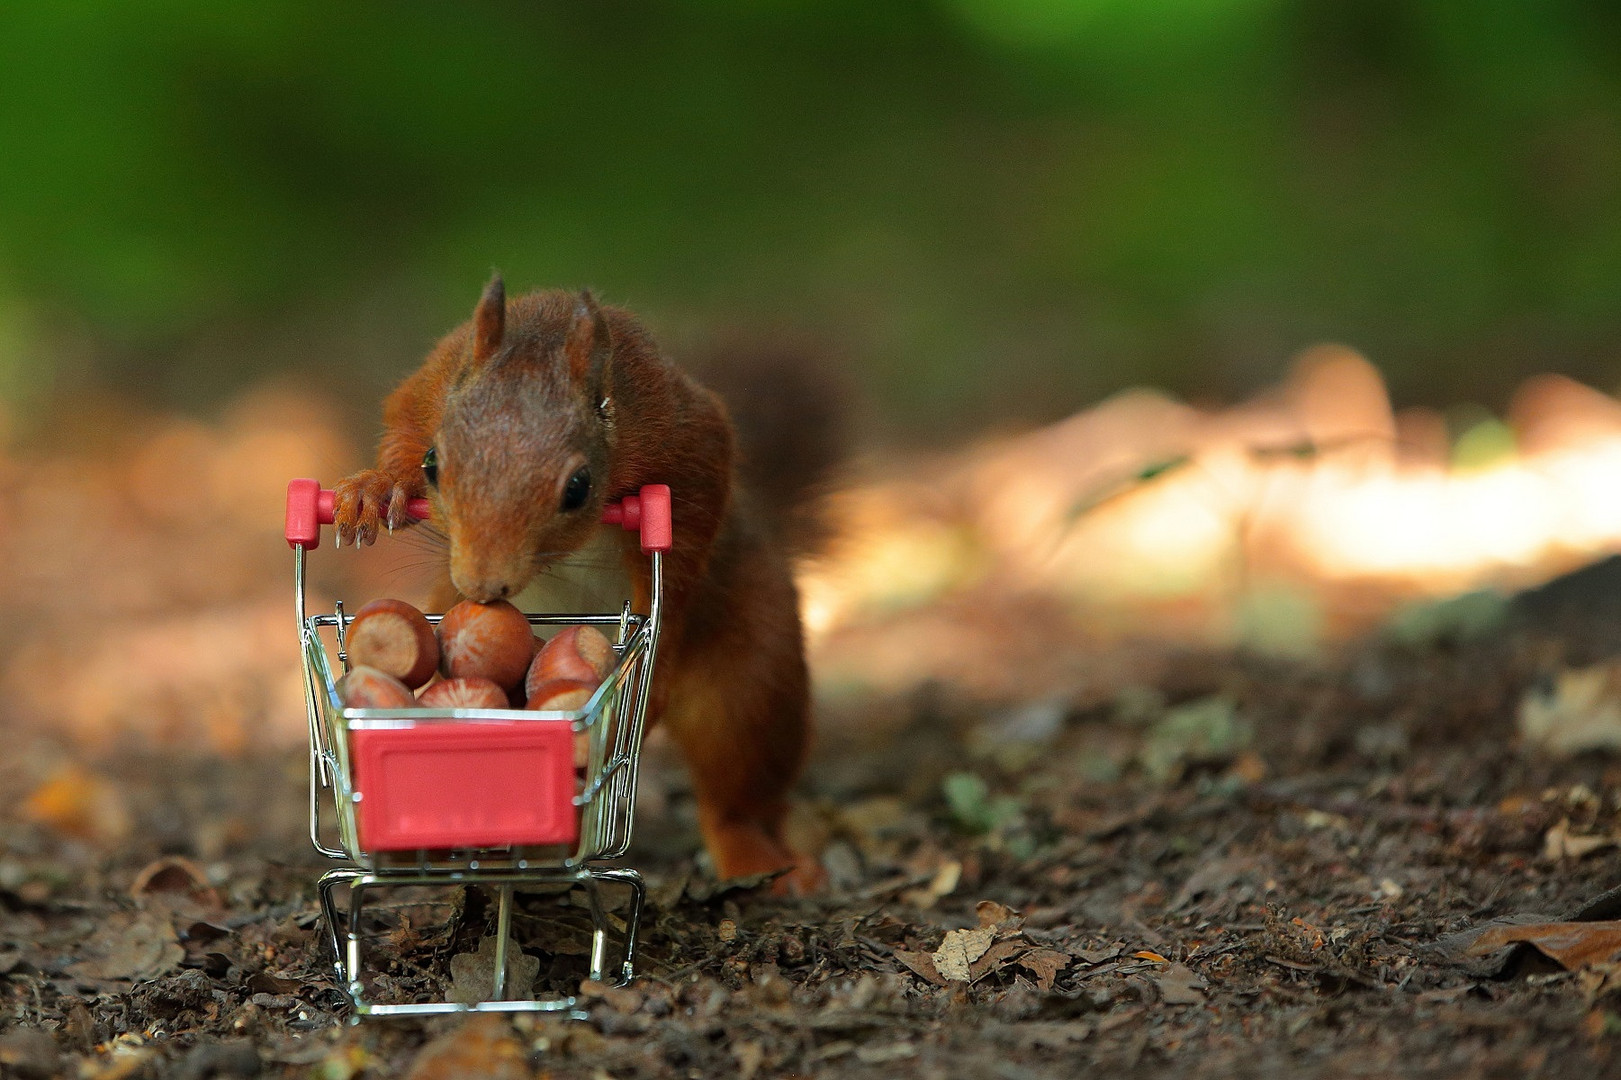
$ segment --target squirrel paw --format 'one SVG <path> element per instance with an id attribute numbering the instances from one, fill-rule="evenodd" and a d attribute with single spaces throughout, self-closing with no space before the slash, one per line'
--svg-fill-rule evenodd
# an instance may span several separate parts
<path id="1" fill-rule="evenodd" d="M 723 880 L 749 876 L 789 868 L 771 884 L 771 894 L 778 896 L 803 896 L 821 891 L 827 883 L 827 875 L 820 863 L 812 857 L 792 851 L 754 823 L 735 822 L 724 824 L 711 823 L 705 831 L 705 839 L 716 867 L 717 876 Z"/>
<path id="2" fill-rule="evenodd" d="M 772 894 L 776 896 L 800 897 L 821 893 L 827 888 L 828 875 L 821 863 L 811 856 L 795 853 L 792 869 L 772 883 Z"/>
<path id="3" fill-rule="evenodd" d="M 353 540 L 355 546 L 374 544 L 380 525 L 391 530 L 413 522 L 406 510 L 409 499 L 418 494 L 410 489 L 407 484 L 380 470 L 368 468 L 338 483 L 334 488 L 334 523 L 339 547 Z"/>

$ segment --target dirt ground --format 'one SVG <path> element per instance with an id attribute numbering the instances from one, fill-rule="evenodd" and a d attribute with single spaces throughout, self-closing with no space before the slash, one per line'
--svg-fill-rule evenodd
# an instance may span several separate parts
<path id="1" fill-rule="evenodd" d="M 1548 647 L 1524 626 L 1467 646 L 1358 646 L 1325 670 L 1205 654 L 1180 657 L 1156 693 L 1077 713 L 1041 703 L 989 708 L 925 692 L 876 716 L 844 715 L 822 740 L 798 829 L 822 846 L 833 884 L 826 896 L 788 901 L 715 885 L 694 862 L 692 816 L 678 767 L 655 746 L 635 863 L 652 883 L 639 978 L 626 990 L 592 989 L 588 1019 L 388 1020 L 353 1025 L 317 932 L 314 881 L 323 866 L 302 838 L 302 757 L 124 752 L 94 761 L 95 782 L 115 788 L 131 824 L 116 845 L 13 819 L 0 863 L 0 1069 L 6 1077 L 412 1076 L 1069 1076 L 1097 1066 L 1131 1074 L 1197 1068 L 1201 1075 L 1619 1075 L 1617 1002 L 1593 967 L 1570 973 L 1543 958 L 1448 952 L 1449 936 L 1504 916 L 1571 917 L 1619 882 L 1621 855 L 1609 841 L 1587 854 L 1555 849 L 1549 835 L 1611 837 L 1618 827 L 1616 766 L 1598 755 L 1555 764 L 1517 748 L 1512 714 Z M 374 950 L 383 991 L 445 991 L 444 957 L 477 941 L 482 903 L 459 900 L 449 919 L 393 923 Z M 565 976 L 580 952 L 544 914 L 580 915 L 563 897 L 531 897 L 515 925 L 529 952 Z M 1238 736 L 1149 752 L 1167 714 L 1239 721 Z"/>
<path id="2" fill-rule="evenodd" d="M 974 694 L 940 681 L 897 695 L 826 688 L 821 736 L 793 827 L 799 844 L 820 850 L 831 881 L 826 894 L 793 901 L 713 880 L 700 858 L 686 778 L 657 737 L 647 751 L 633 863 L 651 883 L 637 980 L 626 989 L 586 986 L 585 1019 L 484 1017 L 351 1023 L 319 931 L 315 881 L 328 864 L 309 848 L 286 558 L 260 514 L 290 474 L 340 474 L 347 462 L 314 427 L 290 443 L 252 418 L 276 412 L 259 404 L 235 427 L 140 432 L 135 450 L 100 446 L 95 462 L 0 462 L 0 507 L 12 529 L 0 538 L 0 714 L 8 744 L 0 762 L 0 1076 L 21 1080 L 260 1076 L 356 1080 L 387 1077 L 1065 1077 L 1103 1068 L 1122 1075 L 1621 1076 L 1621 901 L 1621 765 L 1611 752 L 1533 749 L 1516 722 L 1527 695 L 1559 699 L 1558 673 L 1621 653 L 1621 573 L 1603 567 L 1521 601 L 1497 620 L 1440 622 L 1400 644 L 1374 636 L 1308 663 L 1159 647 L 1101 694 Z M 474 976 L 491 909 L 483 895 L 453 891 L 382 906 L 369 941 L 368 985 L 390 1000 L 449 993 Z M 566 984 L 583 970 L 578 897 L 522 896 L 513 932 L 541 986 Z M 215 492 L 205 521 L 171 499 L 174 475 L 199 462 L 227 463 L 180 486 Z M 1577 714 L 1621 724 L 1621 680 L 1602 682 Z M 1034 620 L 1031 655 L 1085 649 Z"/>

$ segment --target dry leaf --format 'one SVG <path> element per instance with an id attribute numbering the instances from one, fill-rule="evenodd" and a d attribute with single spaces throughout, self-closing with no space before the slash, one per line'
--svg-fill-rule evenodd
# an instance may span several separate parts
<path id="1" fill-rule="evenodd" d="M 1074 948 L 1070 950 L 1070 954 L 1073 958 L 1091 966 L 1099 965 L 1119 957 L 1121 952 L 1121 946 L 1115 945 L 1097 949 Z"/>
<path id="2" fill-rule="evenodd" d="M 916 1056 L 917 1048 L 913 1043 L 901 1041 L 893 1041 L 885 1043 L 873 1043 L 856 1047 L 855 1056 L 865 1064 L 881 1064 L 903 1060 Z"/>
<path id="3" fill-rule="evenodd" d="M 734 1042 L 732 1052 L 738 1063 L 738 1073 L 740 1080 L 752 1080 L 759 1070 L 765 1059 L 765 1049 L 762 1043 L 756 1040 Z"/>
<path id="4" fill-rule="evenodd" d="M 977 982 L 985 976 L 998 970 L 1007 963 L 1029 950 L 1029 942 L 1022 940 L 1005 940 L 996 943 L 980 957 L 970 965 L 970 982 Z"/>
<path id="5" fill-rule="evenodd" d="M 60 769 L 32 792 L 22 806 L 23 815 L 66 834 L 111 845 L 127 837 L 132 829 L 132 822 L 123 793 L 116 785 L 76 765 L 69 765 Z"/>
<path id="6" fill-rule="evenodd" d="M 1004 934 L 1016 932 L 1022 928 L 1023 918 L 1020 913 L 998 902 L 986 900 L 980 902 L 975 906 L 980 928 L 990 928 Z"/>
<path id="7" fill-rule="evenodd" d="M 453 983 L 449 997 L 451 1001 L 470 1004 L 492 999 L 494 986 L 496 938 L 492 936 L 481 939 L 476 953 L 465 953 L 451 957 L 451 968 Z M 539 959 L 523 952 L 513 943 L 509 943 L 506 959 L 506 981 L 503 996 L 508 999 L 528 997 L 539 971 Z"/>
<path id="8" fill-rule="evenodd" d="M 1261 858 L 1254 856 L 1234 856 L 1206 861 L 1189 876 L 1169 906 L 1169 910 L 1180 911 L 1190 906 L 1199 896 L 1211 896 L 1220 899 L 1229 898 L 1234 886 L 1245 878 L 1259 879 L 1264 877 Z"/>
<path id="9" fill-rule="evenodd" d="M 1557 673 L 1551 687 L 1538 684 L 1529 689 L 1520 703 L 1517 725 L 1527 742 L 1558 756 L 1568 757 L 1584 751 L 1621 748 L 1621 679 L 1621 667 L 1612 662 L 1583 669 L 1568 669 Z"/>
<path id="10" fill-rule="evenodd" d="M 1036 978 L 1038 988 L 1043 991 L 1050 991 L 1055 983 L 1057 975 L 1070 961 L 1068 954 L 1048 948 L 1035 948 L 1027 951 L 1017 960 L 1018 965 L 1031 972 Z"/>
<path id="11" fill-rule="evenodd" d="M 1569 970 L 1600 964 L 1621 955 L 1621 921 L 1596 921 L 1592 922 L 1565 922 L 1519 925 L 1496 925 L 1486 928 L 1466 950 L 1469 955 L 1482 956 L 1516 943 L 1527 943 Z"/>
<path id="12" fill-rule="evenodd" d="M 1613 846 L 1616 842 L 1613 838 L 1599 835 L 1576 835 L 1571 833 L 1569 819 L 1564 819 L 1550 828 L 1544 838 L 1544 857 L 1551 860 L 1578 859 L 1606 847 Z"/>
<path id="13" fill-rule="evenodd" d="M 507 1021 L 493 1016 L 473 1018 L 423 1047 L 406 1075 L 406 1080 L 463 1080 L 473 1076 L 483 1080 L 532 1080 L 526 1048 L 513 1032 Z"/>
<path id="14" fill-rule="evenodd" d="M 1182 963 L 1171 963 L 1167 969 L 1156 976 L 1157 981 L 1164 1003 L 1168 1005 L 1194 1005 L 1204 1003 L 1206 984 L 1202 977 Z"/>
<path id="15" fill-rule="evenodd" d="M 939 866 L 930 882 L 926 886 L 908 891 L 903 897 L 905 902 L 915 907 L 926 908 L 932 907 L 941 898 L 953 892 L 960 882 L 963 868 L 962 863 L 956 860 L 948 860 Z"/>
<path id="16" fill-rule="evenodd" d="M 173 970 L 184 958 L 185 952 L 178 942 L 169 918 L 160 912 L 143 911 L 133 916 L 118 914 L 110 918 L 93 938 L 86 942 L 88 956 L 67 969 L 71 976 L 82 979 L 120 980 L 151 979 Z"/>
<path id="17" fill-rule="evenodd" d="M 926 981 L 937 986 L 946 986 L 946 980 L 937 970 L 931 954 L 925 952 L 895 949 L 891 952 L 895 958 L 910 970 Z"/>
<path id="18" fill-rule="evenodd" d="M 971 964 L 985 954 L 992 944 L 997 933 L 989 927 L 972 930 L 951 930 L 946 936 L 940 947 L 932 956 L 935 968 L 945 978 L 950 981 L 968 982 L 971 976 L 970 969 Z"/>
<path id="19" fill-rule="evenodd" d="M 204 923 L 223 917 L 223 903 L 217 891 L 209 885 L 203 871 L 191 861 L 179 856 L 166 856 L 155 860 L 142 869 L 131 886 L 131 895 L 141 906 L 163 911 L 173 916 L 183 916 L 187 921 Z"/>

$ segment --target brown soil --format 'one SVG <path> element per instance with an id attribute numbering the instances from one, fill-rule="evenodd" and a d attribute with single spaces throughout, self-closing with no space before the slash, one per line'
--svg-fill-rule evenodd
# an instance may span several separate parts
<path id="1" fill-rule="evenodd" d="M 822 741 L 797 833 L 822 847 L 834 883 L 826 896 L 790 901 L 715 885 L 694 861 L 690 803 L 678 767 L 655 745 L 634 862 L 653 884 L 639 979 L 626 991 L 593 989 L 588 1019 L 374 1020 L 354 1027 L 317 933 L 314 882 L 323 866 L 302 838 L 302 756 L 105 752 L 78 781 L 115 794 L 126 820 L 97 823 L 94 798 L 76 830 L 12 820 L 0 861 L 0 1071 L 7 1077 L 416 1076 L 1070 1076 L 1099 1066 L 1125 1073 L 1198 1068 L 1200 1075 L 1618 1075 L 1615 1004 L 1591 969 L 1573 974 L 1537 958 L 1463 957 L 1444 948 L 1446 936 L 1508 914 L 1572 915 L 1618 882 L 1621 856 L 1612 845 L 1580 858 L 1546 858 L 1548 831 L 1610 836 L 1617 830 L 1616 767 L 1599 756 L 1558 763 L 1522 753 L 1513 732 L 1513 708 L 1548 650 L 1524 627 L 1485 644 L 1407 651 L 1367 645 L 1323 670 L 1223 656 L 1186 656 L 1166 666 L 1163 705 L 1217 699 L 1249 729 L 1243 745 L 1148 768 L 1141 750 L 1154 728 L 1125 705 L 1082 712 L 976 705 L 939 690 L 886 706 L 844 706 Z M 402 906 L 372 952 L 379 990 L 405 996 L 448 988 L 447 956 L 473 950 L 490 907 L 482 897 L 454 895 L 444 908 Z M 549 974 L 565 976 L 580 963 L 568 928 L 583 921 L 566 896 L 526 898 L 516 933 Z M 6 790 L 6 804 L 26 807 L 29 791 Z M 32 775 L 14 758 L 8 779 Z M 60 753 L 42 739 L 28 753 Z"/>

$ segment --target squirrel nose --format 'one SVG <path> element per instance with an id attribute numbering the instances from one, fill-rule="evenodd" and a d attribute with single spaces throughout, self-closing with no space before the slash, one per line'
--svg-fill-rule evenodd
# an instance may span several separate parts
<path id="1" fill-rule="evenodd" d="M 521 583 L 514 580 L 514 575 L 499 566 L 476 562 L 471 565 L 457 565 L 458 560 L 452 559 L 451 581 L 461 595 L 476 602 L 484 603 L 506 599 L 518 592 Z"/>
<path id="2" fill-rule="evenodd" d="M 532 572 L 521 548 L 483 544 L 477 545 L 460 542 L 462 538 L 452 537 L 450 567 L 452 582 L 461 595 L 476 602 L 490 602 L 509 598 L 520 592 Z"/>
<path id="3" fill-rule="evenodd" d="M 490 580 L 481 580 L 468 582 L 453 581 L 459 592 L 468 599 L 481 603 L 486 603 L 509 598 L 515 590 L 510 583 Z"/>

